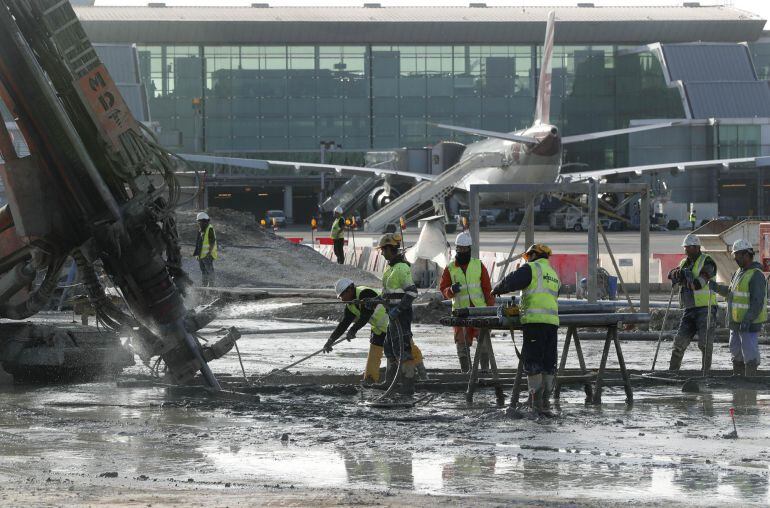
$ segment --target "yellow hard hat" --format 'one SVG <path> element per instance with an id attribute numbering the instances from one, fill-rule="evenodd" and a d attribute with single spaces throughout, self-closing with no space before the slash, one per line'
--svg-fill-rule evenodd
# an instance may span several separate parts
<path id="1" fill-rule="evenodd" d="M 398 247 L 402 240 L 401 234 L 395 233 L 386 233 L 380 237 L 377 248 L 380 249 L 388 245 Z"/>
<path id="2" fill-rule="evenodd" d="M 525 258 L 528 258 L 530 253 L 536 253 L 540 255 L 543 255 L 547 257 L 552 254 L 551 248 L 544 244 L 533 244 L 527 249 L 525 254 Z"/>

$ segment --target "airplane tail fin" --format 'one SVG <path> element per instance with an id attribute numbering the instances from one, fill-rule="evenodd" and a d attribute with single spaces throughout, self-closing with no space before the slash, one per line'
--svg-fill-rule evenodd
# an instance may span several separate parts
<path id="1" fill-rule="evenodd" d="M 538 89 L 535 116 L 535 124 L 549 123 L 551 95 L 552 60 L 554 45 L 555 21 L 555 11 L 550 11 L 548 15 L 545 38 L 543 50 Z"/>

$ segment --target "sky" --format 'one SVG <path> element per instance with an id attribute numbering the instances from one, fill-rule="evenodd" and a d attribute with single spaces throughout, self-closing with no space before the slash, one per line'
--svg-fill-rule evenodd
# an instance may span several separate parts
<path id="1" fill-rule="evenodd" d="M 450 5 L 467 6 L 471 0 L 305 0 L 258 0 L 274 6 L 360 6 L 364 3 L 370 1 L 380 3 L 384 6 L 394 5 L 425 5 L 446 6 Z M 761 15 L 766 19 L 770 19 L 770 1 L 764 0 L 728 0 L 723 2 L 701 1 L 701 5 L 722 5 L 726 4 Z M 187 5 L 204 6 L 249 5 L 256 0 L 156 0 L 163 1 L 168 5 Z M 593 2 L 596 6 L 621 5 L 631 6 L 638 5 L 681 5 L 684 1 L 662 0 L 653 0 L 649 2 L 642 2 L 638 0 L 584 0 Z M 511 6 L 522 5 L 537 5 L 541 3 L 537 0 L 481 0 L 490 6 L 505 5 Z M 151 0 L 97 0 L 96 5 L 145 5 Z M 543 5 L 576 5 L 580 0 L 546 0 Z"/>

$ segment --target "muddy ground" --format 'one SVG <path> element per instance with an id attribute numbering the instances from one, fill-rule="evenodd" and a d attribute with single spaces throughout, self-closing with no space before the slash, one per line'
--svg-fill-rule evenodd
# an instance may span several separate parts
<path id="1" fill-rule="evenodd" d="M 382 410 L 362 405 L 382 392 L 355 387 L 300 388 L 263 395 L 261 403 L 216 401 L 193 392 L 153 387 L 124 388 L 107 379 L 96 383 L 41 387 L 17 386 L 0 390 L 0 502 L 1 506 L 136 505 L 238 506 L 242 505 L 321 506 L 342 505 L 449 506 L 561 505 L 767 505 L 770 501 L 770 393 L 744 390 L 689 395 L 672 386 L 638 388 L 633 407 L 626 407 L 622 388 L 606 389 L 601 407 L 584 406 L 582 389 L 564 389 L 559 419 L 512 420 L 494 407 L 494 393 L 481 390 L 472 407 L 467 407 L 462 393 L 445 393 L 412 409 Z M 239 326 L 246 332 L 239 343 L 246 374 L 266 373 L 320 348 L 329 333 L 330 324 L 279 321 L 269 316 L 271 303 L 255 302 L 235 306 L 205 330 L 205 336 L 215 338 L 223 327 Z M 363 330 L 360 337 L 291 370 L 305 373 L 358 372 L 363 366 L 368 346 Z M 448 329 L 430 325 L 415 325 L 416 341 L 424 352 L 428 368 L 454 368 L 456 361 Z M 654 343 L 624 343 L 625 358 L 631 368 L 649 368 Z M 501 367 L 515 367 L 511 337 L 497 334 L 492 340 Z M 240 374 L 238 358 L 233 354 L 212 364 L 216 373 Z M 583 343 L 589 367 L 598 367 L 601 343 Z M 725 346 L 716 346 L 715 368 L 728 368 L 729 360 Z M 728 410 L 734 406 L 739 439 L 725 439 L 732 428 Z M 693 347 L 685 358 L 685 368 L 697 368 L 700 359 Z M 124 378 L 149 372 L 140 364 L 125 373 Z M 661 356 L 667 362 L 671 344 L 664 344 Z"/>

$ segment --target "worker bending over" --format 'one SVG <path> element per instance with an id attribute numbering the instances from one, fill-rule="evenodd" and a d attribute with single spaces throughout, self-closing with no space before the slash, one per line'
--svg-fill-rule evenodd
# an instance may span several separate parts
<path id="1" fill-rule="evenodd" d="M 356 286 L 352 280 L 344 278 L 337 281 L 335 285 L 335 291 L 338 298 L 344 302 L 352 302 L 345 306 L 343 317 L 328 339 L 323 349 L 327 353 L 333 351 L 333 344 L 347 331 L 346 340 L 352 340 L 360 329 L 369 322 L 371 328 L 370 345 L 364 377 L 364 381 L 368 383 L 375 383 L 379 382 L 380 365 L 383 354 L 383 348 L 388 328 L 389 320 L 385 307 L 381 303 L 365 301 L 380 298 L 380 292 L 375 289 L 365 286 Z M 412 353 L 417 362 L 417 369 L 421 378 L 426 375 L 421 352 L 412 342 Z"/>
<path id="2" fill-rule="evenodd" d="M 195 249 L 193 255 L 198 260 L 202 276 L 202 287 L 213 287 L 215 282 L 214 263 L 218 256 L 217 241 L 213 226 L 210 223 L 210 218 L 206 212 L 199 212 L 196 218 L 199 228 Z"/>
<path id="3" fill-rule="evenodd" d="M 493 289 L 492 294 L 496 295 L 521 290 L 520 317 L 524 340 L 522 351 L 522 359 L 527 377 L 531 408 L 534 414 L 550 415 L 550 398 L 554 385 L 557 368 L 557 335 L 559 322 L 558 309 L 558 297 L 560 282 L 557 274 L 548 261 L 552 249 L 542 244 L 532 244 L 523 256 L 527 263 L 508 275 Z"/>
<path id="4" fill-rule="evenodd" d="M 338 264 L 344 264 L 345 257 L 344 246 L 344 231 L 345 223 L 343 215 L 343 210 L 341 206 L 336 206 L 333 212 L 334 214 L 330 236 L 333 242 L 333 250 Z"/>
<path id="5" fill-rule="evenodd" d="M 455 259 L 444 269 L 440 284 L 440 291 L 445 298 L 452 300 L 452 310 L 473 307 L 493 306 L 496 302 L 491 293 L 491 284 L 488 272 L 479 259 L 471 257 L 472 238 L 469 232 L 465 231 L 457 235 L 455 242 Z M 473 341 L 478 335 L 478 328 L 454 326 L 454 341 L 456 345 L 457 354 L 462 372 L 469 372 L 471 368 L 470 351 Z M 479 352 L 481 370 L 487 370 L 489 366 L 489 352 L 485 349 Z"/>
<path id="6" fill-rule="evenodd" d="M 697 332 L 698 338 L 698 347 L 702 354 L 702 369 L 710 369 L 712 357 L 714 326 L 707 330 L 709 309 L 714 320 L 717 310 L 716 294 L 710 291 L 708 287 L 708 281 L 716 278 L 717 269 L 716 264 L 711 257 L 701 252 L 701 244 L 699 238 L 692 234 L 687 234 L 682 244 L 686 254 L 677 267 L 670 271 L 668 278 L 675 284 L 680 284 L 679 299 L 680 308 L 684 309 L 674 342 L 670 361 L 669 370 L 674 371 L 679 370 L 682 362 L 685 351 Z"/>
<path id="7" fill-rule="evenodd" d="M 387 359 L 386 376 L 385 384 L 389 386 L 395 378 L 396 372 L 400 371 L 400 393 L 411 396 L 414 392 L 414 383 L 416 363 L 411 352 L 412 335 L 411 326 L 413 315 L 412 302 L 418 296 L 417 288 L 412 278 L 411 267 L 404 257 L 400 249 L 402 237 L 400 233 L 387 233 L 379 239 L 378 246 L 389 265 L 382 275 L 383 289 L 382 295 L 388 302 L 390 323 L 384 346 L 384 352 Z M 399 370 L 399 359 L 401 364 Z"/>
<path id="8" fill-rule="evenodd" d="M 729 286 L 720 285 L 714 280 L 709 281 L 709 288 L 727 298 L 730 334 L 729 344 L 732 358 L 734 375 L 756 376 L 760 360 L 758 337 L 763 325 L 767 320 L 767 283 L 760 264 L 754 261 L 754 250 L 748 241 L 741 239 L 733 243 L 732 250 L 733 257 L 739 268 L 733 275 Z"/>

